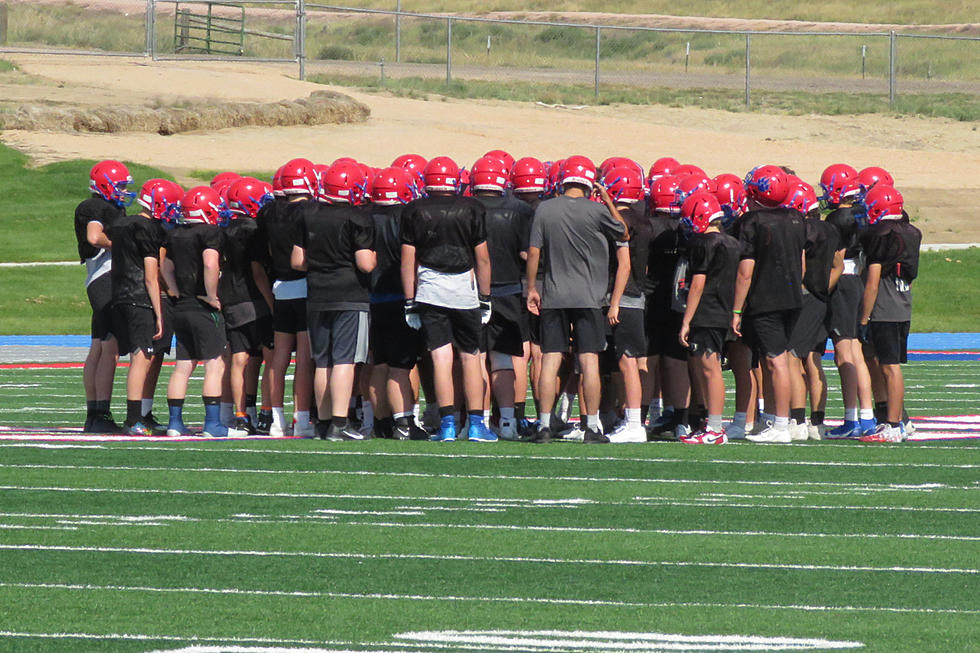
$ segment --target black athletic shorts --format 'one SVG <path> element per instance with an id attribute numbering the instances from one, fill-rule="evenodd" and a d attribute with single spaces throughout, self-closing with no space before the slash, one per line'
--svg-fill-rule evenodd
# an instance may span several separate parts
<path id="1" fill-rule="evenodd" d="M 563 353 L 568 351 L 570 338 L 572 343 L 572 351 L 576 353 L 597 353 L 603 351 L 606 345 L 606 319 L 601 309 L 595 308 L 568 308 L 564 309 L 542 309 L 540 317 L 541 337 L 541 349 L 543 353 Z"/>
<path id="2" fill-rule="evenodd" d="M 460 353 L 475 354 L 480 353 L 481 329 L 481 312 L 479 308 L 469 309 L 454 309 L 422 303 L 417 305 L 422 323 L 422 331 L 426 347 L 430 352 L 447 344 L 453 344 Z"/>
<path id="3" fill-rule="evenodd" d="M 529 341 L 533 344 L 540 345 L 540 316 L 529 312 L 526 308 L 526 298 L 521 298 L 524 303 L 525 311 L 527 316 L 529 333 Z"/>
<path id="4" fill-rule="evenodd" d="M 910 327 L 910 322 L 870 322 L 869 327 L 871 346 L 879 364 L 886 365 L 907 364 L 907 343 Z"/>
<path id="5" fill-rule="evenodd" d="M 230 352 L 234 354 L 245 352 L 252 356 L 261 355 L 263 347 L 272 349 L 273 340 L 272 315 L 265 315 L 259 318 L 236 327 L 227 327 L 227 335 Z"/>
<path id="6" fill-rule="evenodd" d="M 683 314 L 670 310 L 652 310 L 648 307 L 646 314 L 646 332 L 648 343 L 647 355 L 655 355 L 664 356 L 678 360 L 687 360 L 687 351 L 679 342 L 680 329 L 683 322 Z"/>
<path id="7" fill-rule="evenodd" d="M 114 333 L 112 328 L 113 308 L 111 301 L 112 297 L 111 286 L 111 274 L 106 273 L 91 282 L 86 289 L 92 311 L 91 328 L 91 339 L 96 340 L 107 340 L 113 337 Z"/>
<path id="8" fill-rule="evenodd" d="M 197 308 L 190 308 L 184 309 L 178 308 L 175 312 L 175 333 L 177 340 L 176 359 L 184 360 L 207 361 L 221 356 L 227 348 L 227 338 L 224 319 L 220 311 Z"/>
<path id="9" fill-rule="evenodd" d="M 166 295 L 161 295 L 161 309 L 163 324 L 163 335 L 158 339 L 154 340 L 153 344 L 154 348 L 154 355 L 167 355 L 171 352 L 174 336 L 174 318 L 176 302 L 176 298 L 172 298 Z"/>
<path id="10" fill-rule="evenodd" d="M 156 322 L 153 309 L 129 304 L 115 304 L 113 308 L 113 315 L 112 320 L 117 341 L 120 355 L 125 355 L 140 351 L 151 357 L 154 353 L 154 336 L 156 329 Z"/>
<path id="11" fill-rule="evenodd" d="M 789 350 L 796 357 L 802 359 L 808 358 L 811 352 L 820 351 L 826 347 L 827 334 L 826 321 L 827 304 L 811 294 L 803 294 L 803 305 L 790 337 Z"/>
<path id="12" fill-rule="evenodd" d="M 760 357 L 774 358 L 789 350 L 791 336 L 799 314 L 799 309 L 773 311 L 753 314 L 746 317 L 743 332 L 746 336 L 746 342 L 757 351 Z"/>
<path id="13" fill-rule="evenodd" d="M 486 328 L 487 342 L 487 350 L 498 352 L 513 356 L 523 356 L 523 343 L 529 340 L 530 327 L 527 318 L 528 313 L 524 304 L 524 300 L 520 294 L 515 294 L 491 298 L 492 311 L 491 318 Z"/>
<path id="14" fill-rule="evenodd" d="M 715 354 L 724 355 L 726 342 L 729 329 L 720 327 L 706 327 L 692 326 L 689 331 L 688 335 L 689 351 L 691 355 L 698 356 L 703 356 L 711 354 Z"/>
<path id="15" fill-rule="evenodd" d="M 411 369 L 417 364 L 423 345 L 421 332 L 408 326 L 405 320 L 404 304 L 401 300 L 370 305 L 370 347 L 373 365 L 384 365 L 399 369 Z"/>
<path id="16" fill-rule="evenodd" d="M 274 331 L 289 334 L 295 334 L 299 332 L 307 331 L 307 311 L 305 297 L 296 299 L 282 300 L 275 299 L 273 309 L 273 321 Z"/>
<path id="17" fill-rule="evenodd" d="M 617 360 L 623 357 L 639 358 L 647 355 L 648 346 L 645 327 L 645 310 L 640 308 L 628 308 L 620 307 L 619 314 L 619 323 L 612 326 L 612 345 Z"/>
<path id="18" fill-rule="evenodd" d="M 367 363 L 369 336 L 369 316 L 367 310 L 310 310 L 307 318 L 312 355 L 317 368 L 328 368 L 338 365 Z"/>
<path id="19" fill-rule="evenodd" d="M 848 274 L 840 277 L 833 291 L 828 298 L 826 324 L 829 335 L 834 341 L 841 339 L 857 339 L 857 334 L 864 289 L 864 283 L 859 275 Z"/>

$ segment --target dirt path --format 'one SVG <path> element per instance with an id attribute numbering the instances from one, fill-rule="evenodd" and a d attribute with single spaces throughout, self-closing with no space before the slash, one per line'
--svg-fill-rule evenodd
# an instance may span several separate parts
<path id="1" fill-rule="evenodd" d="M 159 166 L 183 174 L 192 169 L 272 170 L 293 155 L 327 162 L 346 154 L 382 166 L 399 154 L 414 151 L 429 157 L 446 153 L 468 164 L 487 151 L 501 146 L 518 156 L 531 154 L 547 160 L 582 152 L 598 160 L 615 154 L 634 157 L 646 166 L 663 154 L 699 164 L 711 175 L 730 170 L 741 174 L 756 164 L 772 162 L 789 165 L 813 183 L 827 164 L 845 160 L 855 166 L 882 165 L 892 172 L 922 227 L 927 242 L 980 242 L 980 221 L 976 221 L 976 198 L 980 192 L 980 135 L 976 124 L 934 119 L 874 116 L 784 116 L 656 106 L 597 106 L 578 110 L 554 109 L 526 103 L 443 99 L 415 100 L 339 90 L 367 104 L 373 113 L 367 123 L 313 127 L 245 128 L 164 136 L 136 133 L 106 135 L 10 131 L 2 133 L 2 141 L 32 156 L 40 163 L 77 157 L 119 157 Z M 291 79 L 295 67 L 238 63 L 158 62 L 134 59 L 10 55 L 26 73 L 39 76 L 36 84 L 0 84 L 0 95 L 20 94 L 64 103 L 177 103 L 189 99 L 275 100 L 300 98 L 323 86 Z"/>

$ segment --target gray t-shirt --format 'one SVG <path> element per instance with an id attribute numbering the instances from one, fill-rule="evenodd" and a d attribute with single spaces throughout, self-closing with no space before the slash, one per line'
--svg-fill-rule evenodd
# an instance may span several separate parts
<path id="1" fill-rule="evenodd" d="M 562 195 L 543 202 L 536 208 L 528 246 L 542 249 L 542 259 L 548 262 L 541 291 L 543 308 L 551 309 L 572 308 L 601 308 L 608 286 L 609 264 L 609 243 L 624 239 L 625 226 L 613 218 L 604 204 L 594 202 L 587 198 L 572 198 Z"/>

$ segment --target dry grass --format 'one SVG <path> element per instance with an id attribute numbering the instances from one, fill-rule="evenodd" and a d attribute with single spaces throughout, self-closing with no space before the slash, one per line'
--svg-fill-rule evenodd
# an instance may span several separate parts
<path id="1" fill-rule="evenodd" d="M 330 91 L 316 91 L 307 98 L 266 104 L 252 103 L 191 104 L 179 107 L 118 106 L 102 107 L 58 107 L 36 104 L 21 105 L 11 113 L 3 115 L 3 128 L 8 129 L 106 133 L 129 132 L 146 132 L 167 135 L 198 130 L 213 130 L 231 127 L 311 125 L 364 122 L 371 113 L 367 106 L 345 95 Z"/>

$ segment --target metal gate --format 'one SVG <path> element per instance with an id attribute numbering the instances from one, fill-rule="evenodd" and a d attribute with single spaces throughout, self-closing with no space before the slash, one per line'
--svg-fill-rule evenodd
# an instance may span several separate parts
<path id="1" fill-rule="evenodd" d="M 207 11 L 202 13 L 199 2 L 192 5 L 195 9 L 183 7 L 179 1 L 175 7 L 174 38 L 174 50 L 176 54 L 213 54 L 239 56 L 244 56 L 245 18 L 245 8 L 241 5 L 223 2 L 206 2 Z M 232 11 L 224 11 L 221 16 L 215 13 L 215 7 L 226 8 Z"/>

